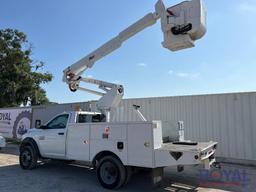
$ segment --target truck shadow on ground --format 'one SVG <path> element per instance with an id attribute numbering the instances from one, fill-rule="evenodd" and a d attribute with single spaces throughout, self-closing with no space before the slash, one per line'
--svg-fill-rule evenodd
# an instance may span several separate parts
<path id="1" fill-rule="evenodd" d="M 62 163 L 53 163 L 42 164 L 38 166 L 38 168 L 31 171 L 25 171 L 20 168 L 17 164 L 15 165 L 0 167 L 0 186 L 1 192 L 18 191 L 35 192 L 33 191 L 41 192 L 46 191 L 53 192 L 57 191 L 60 192 L 65 191 L 84 192 L 88 192 L 109 191 L 102 188 L 98 183 L 96 175 L 95 170 L 90 169 L 77 166 L 69 165 Z M 165 192 L 169 191 L 182 192 L 197 192 L 198 186 L 192 185 L 185 182 L 181 182 L 170 178 L 165 178 L 162 185 L 158 187 L 152 187 L 150 180 L 150 173 L 143 172 L 139 172 L 133 176 L 129 184 L 123 188 L 117 191 L 127 192 L 132 191 L 148 191 Z"/>
<path id="2" fill-rule="evenodd" d="M 78 192 L 90 192 L 109 191 L 102 188 L 97 181 L 95 170 L 93 170 L 76 165 L 72 165 L 57 161 L 51 161 L 48 163 L 42 163 L 35 169 L 31 171 L 23 171 L 18 164 L 19 146 L 11 143 L 0 151 L 0 191 L 3 192 L 15 191 L 38 192 L 42 192 L 46 191 L 53 192 L 71 191 Z M 175 167 L 170 167 L 165 169 L 165 176 L 162 185 L 154 189 L 151 184 L 151 176 L 149 171 L 139 172 L 133 176 L 128 185 L 119 190 L 124 192 L 135 191 L 147 191 L 166 192 L 170 191 L 181 192 L 221 191 L 225 190 L 232 191 L 255 191 L 256 188 L 254 182 L 256 175 L 256 168 L 254 167 L 239 166 L 235 165 L 224 164 L 223 171 L 228 171 L 241 173 L 246 172 L 249 182 L 247 188 L 242 188 L 238 186 L 228 186 L 222 185 L 211 187 L 207 186 L 201 189 L 202 184 L 208 184 L 200 182 L 200 174 L 201 167 L 185 167 L 185 172 L 178 173 Z"/>

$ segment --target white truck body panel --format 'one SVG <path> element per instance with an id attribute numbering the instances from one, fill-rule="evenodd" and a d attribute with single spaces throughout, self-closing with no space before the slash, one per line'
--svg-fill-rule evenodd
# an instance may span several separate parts
<path id="1" fill-rule="evenodd" d="M 181 165 L 187 165 L 204 164 L 208 168 L 213 162 L 214 158 L 212 157 L 216 151 L 217 142 L 200 143 L 191 146 L 171 143 L 163 144 L 162 135 L 162 130 L 161 121 L 131 122 L 111 123 L 105 122 L 83 123 L 76 123 L 79 114 L 87 114 L 83 112 L 62 113 L 47 124 L 51 124 L 57 117 L 57 119 L 63 116 L 68 120 L 66 126 L 61 128 L 56 127 L 53 129 L 31 129 L 22 138 L 32 138 L 37 144 L 41 155 L 46 158 L 82 161 L 92 163 L 97 154 L 104 152 L 110 152 L 116 154 L 125 166 L 131 166 L 151 168 L 163 167 Z M 91 115 L 98 115 L 95 113 L 87 113 Z"/>
<path id="2" fill-rule="evenodd" d="M 157 140 L 153 141 L 153 125 L 156 125 L 152 122 L 124 122 L 120 123 L 104 123 L 76 124 L 72 124 L 68 125 L 67 133 L 66 154 L 66 159 L 73 159 L 81 161 L 92 161 L 95 156 L 99 153 L 103 151 L 109 151 L 113 152 L 118 155 L 124 165 L 129 165 L 147 167 L 154 167 L 153 156 L 153 150 L 155 146 L 155 142 L 159 146 L 160 141 Z M 121 150 L 117 148 L 117 142 L 123 142 L 124 149 Z M 104 133 L 106 128 L 109 128 L 108 138 L 104 138 Z M 158 128 L 160 133 L 162 132 L 160 125 Z"/>
<path id="3" fill-rule="evenodd" d="M 90 159 L 90 147 L 89 143 L 90 137 L 90 125 L 77 124 L 76 126 L 73 126 L 71 123 L 68 127 L 67 137 L 66 150 L 66 157 L 69 159 L 75 159 L 79 161 L 89 161 Z"/>
<path id="4" fill-rule="evenodd" d="M 38 137 L 38 141 L 42 155 L 42 156 L 60 158 L 65 158 L 65 142 L 66 140 L 65 135 L 58 135 L 58 133 L 64 131 L 59 129 L 55 129 L 53 130 L 43 130 L 42 135 Z"/>
<path id="5" fill-rule="evenodd" d="M 130 165 L 146 167 L 153 167 L 154 162 L 153 159 L 153 150 L 154 146 L 153 139 L 153 133 L 152 124 L 151 124 L 147 122 L 145 124 L 144 122 L 140 124 L 129 124 L 128 127 L 127 131 L 128 135 L 128 164 Z"/>

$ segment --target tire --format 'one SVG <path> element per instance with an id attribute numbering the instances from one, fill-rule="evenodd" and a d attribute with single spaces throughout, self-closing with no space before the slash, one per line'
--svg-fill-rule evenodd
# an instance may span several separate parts
<path id="1" fill-rule="evenodd" d="M 14 123 L 12 134 L 13 134 L 13 138 L 17 139 L 18 138 L 17 131 L 19 135 L 22 135 L 26 133 L 27 131 L 27 130 L 23 128 L 25 127 L 20 128 L 22 127 L 18 127 L 20 121 L 25 118 L 26 120 L 27 118 L 30 122 L 31 113 L 28 111 L 24 111 L 20 113 L 17 117 Z"/>
<path id="2" fill-rule="evenodd" d="M 130 181 L 133 173 L 132 167 L 128 166 L 124 167 L 126 168 L 126 176 L 125 181 L 123 185 L 123 186 L 127 185 Z"/>
<path id="3" fill-rule="evenodd" d="M 125 183 L 126 179 L 126 170 L 124 166 L 120 160 L 112 156 L 105 156 L 99 161 L 96 168 L 97 176 L 99 182 L 104 188 L 109 189 L 117 189 L 119 188 Z"/>
<path id="4" fill-rule="evenodd" d="M 36 168 L 38 159 L 38 154 L 34 148 L 35 147 L 29 146 L 24 146 L 26 147 L 22 147 L 20 153 L 19 160 L 21 168 L 25 170 L 31 170 L 35 168 Z"/>

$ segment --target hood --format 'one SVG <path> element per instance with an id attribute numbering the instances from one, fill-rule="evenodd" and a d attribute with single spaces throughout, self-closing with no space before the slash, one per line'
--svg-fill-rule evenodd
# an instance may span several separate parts
<path id="1" fill-rule="evenodd" d="M 38 133 L 39 129 L 33 128 L 29 129 L 28 128 L 27 133 L 29 133 L 37 131 Z"/>
<path id="2" fill-rule="evenodd" d="M 31 128 L 32 129 L 28 129 L 26 133 L 23 135 L 22 136 L 22 140 L 26 138 L 27 137 L 29 137 L 35 134 L 42 132 L 42 130 L 41 129 Z"/>

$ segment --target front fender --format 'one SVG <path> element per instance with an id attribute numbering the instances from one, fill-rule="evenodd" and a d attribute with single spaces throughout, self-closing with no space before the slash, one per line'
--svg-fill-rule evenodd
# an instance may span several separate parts
<path id="1" fill-rule="evenodd" d="M 26 146 L 30 146 L 34 148 L 34 151 L 35 149 L 38 154 L 40 158 L 41 157 L 42 157 L 40 153 L 40 150 L 39 150 L 37 142 L 32 138 L 28 137 L 27 137 L 23 139 L 20 145 L 20 148 L 19 149 L 21 153 L 22 148 Z"/>

